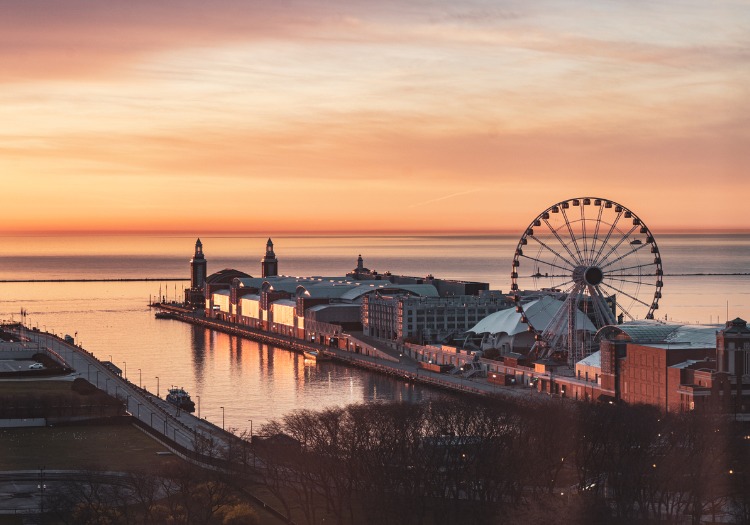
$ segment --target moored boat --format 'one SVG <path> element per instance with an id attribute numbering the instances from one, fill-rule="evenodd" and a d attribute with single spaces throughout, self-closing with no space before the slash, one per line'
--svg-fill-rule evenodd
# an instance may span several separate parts
<path id="1" fill-rule="evenodd" d="M 182 388 L 170 388 L 166 397 L 167 401 L 181 409 L 190 412 L 195 412 L 195 403 L 191 399 L 189 394 Z"/>
<path id="2" fill-rule="evenodd" d="M 324 354 L 318 350 L 310 349 L 312 350 L 305 350 L 303 353 L 305 359 L 320 361 L 321 360 L 329 360 L 331 356 Z"/>

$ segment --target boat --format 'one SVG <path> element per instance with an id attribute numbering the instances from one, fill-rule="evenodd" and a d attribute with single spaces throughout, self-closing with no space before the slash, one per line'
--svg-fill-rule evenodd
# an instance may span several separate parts
<path id="1" fill-rule="evenodd" d="M 191 399 L 189 394 L 182 388 L 170 388 L 166 397 L 167 401 L 181 409 L 190 412 L 195 412 L 195 403 Z"/>
<path id="2" fill-rule="evenodd" d="M 318 350 L 311 349 L 313 350 L 304 350 L 303 354 L 305 359 L 316 360 L 316 361 L 323 360 L 327 360 L 331 358 L 329 356 L 322 353 Z"/>
<path id="3" fill-rule="evenodd" d="M 157 311 L 155 314 L 155 318 L 158 319 L 172 319 L 174 316 L 174 314 L 170 312 L 164 311 Z"/>
<path id="4" fill-rule="evenodd" d="M 642 244 L 642 241 L 639 239 L 635 239 L 629 243 L 632 245 L 638 245 Z"/>

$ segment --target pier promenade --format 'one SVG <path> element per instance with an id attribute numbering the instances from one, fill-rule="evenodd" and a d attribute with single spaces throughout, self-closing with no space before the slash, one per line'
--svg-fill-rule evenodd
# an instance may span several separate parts
<path id="1" fill-rule="evenodd" d="M 301 353 L 314 350 L 334 360 L 348 365 L 399 378 L 412 382 L 425 384 L 450 391 L 481 395 L 493 395 L 516 399 L 549 399 L 547 395 L 530 388 L 504 386 L 492 383 L 482 378 L 467 378 L 460 375 L 443 374 L 426 370 L 419 367 L 418 361 L 385 345 L 378 345 L 378 351 L 388 355 L 390 359 L 383 359 L 295 338 L 281 334 L 272 333 L 203 316 L 171 305 L 154 304 L 153 307 L 169 313 L 169 319 L 190 323 L 239 337 L 243 337 L 265 344 Z"/>

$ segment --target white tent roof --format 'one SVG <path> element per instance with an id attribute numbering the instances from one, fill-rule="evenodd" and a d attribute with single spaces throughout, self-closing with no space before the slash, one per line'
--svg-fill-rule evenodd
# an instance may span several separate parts
<path id="1" fill-rule="evenodd" d="M 601 368 L 601 351 L 596 351 L 577 363 L 575 364 L 578 365 L 587 366 L 595 368 Z"/>
<path id="2" fill-rule="evenodd" d="M 521 322 L 521 313 L 516 312 L 515 308 L 509 308 L 489 315 L 477 323 L 470 331 L 478 334 L 487 333 L 491 334 L 504 333 L 514 335 L 528 330 L 528 326 Z M 524 304 L 524 311 L 530 322 L 537 330 L 542 331 L 546 328 L 560 308 L 563 306 L 564 302 L 548 296 Z M 596 328 L 588 317 L 579 311 L 576 319 L 577 329 L 584 329 L 596 333 Z"/>

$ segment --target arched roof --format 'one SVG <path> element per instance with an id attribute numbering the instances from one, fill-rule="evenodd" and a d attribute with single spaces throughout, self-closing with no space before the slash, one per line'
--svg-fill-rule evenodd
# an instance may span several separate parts
<path id="1" fill-rule="evenodd" d="M 600 329 L 596 336 L 597 340 L 612 340 L 616 339 L 643 345 L 660 346 L 671 348 L 686 347 L 716 348 L 716 332 L 721 329 L 721 325 L 690 325 L 675 323 L 670 323 L 654 320 L 639 320 L 616 325 L 606 326 Z"/>
<path id="2" fill-rule="evenodd" d="M 213 273 L 206 278 L 206 284 L 224 284 L 231 285 L 233 279 L 238 278 L 250 278 L 251 276 L 243 272 L 233 269 L 227 268 L 217 272 Z"/>
<path id="3" fill-rule="evenodd" d="M 528 324 L 521 322 L 522 315 L 513 308 L 508 308 L 489 315 L 480 321 L 468 331 L 478 334 L 486 333 L 491 334 L 505 333 L 509 335 L 515 335 L 528 330 Z M 564 303 L 564 302 L 549 296 L 545 296 L 539 299 L 530 302 L 524 305 L 524 312 L 533 326 L 540 331 L 544 330 Z M 576 323 L 579 330 L 584 329 L 595 333 L 596 328 L 588 317 L 582 312 L 578 312 Z"/>

